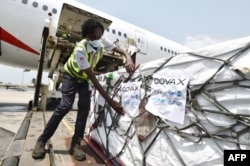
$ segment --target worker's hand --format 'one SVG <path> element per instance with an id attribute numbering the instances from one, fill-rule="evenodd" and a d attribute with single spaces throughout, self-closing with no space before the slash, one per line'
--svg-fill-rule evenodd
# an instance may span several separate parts
<path id="1" fill-rule="evenodd" d="M 117 102 L 113 100 L 111 100 L 109 104 L 118 114 L 124 115 L 125 113 L 123 110 L 123 108 L 120 103 Z"/>
<path id="2" fill-rule="evenodd" d="M 125 65 L 126 71 L 131 74 L 133 71 L 135 67 L 133 62 L 129 60 L 128 60 Z"/>

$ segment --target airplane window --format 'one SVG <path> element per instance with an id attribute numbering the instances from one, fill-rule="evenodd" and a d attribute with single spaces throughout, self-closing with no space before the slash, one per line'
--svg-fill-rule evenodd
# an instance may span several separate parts
<path id="1" fill-rule="evenodd" d="M 28 0 L 22 0 L 23 5 L 24 4 L 27 4 L 28 2 Z"/>
<path id="2" fill-rule="evenodd" d="M 107 28 L 106 31 L 109 32 L 109 28 Z"/>
<path id="3" fill-rule="evenodd" d="M 57 9 L 53 8 L 52 11 L 52 13 L 56 14 L 57 13 Z"/>
<path id="4" fill-rule="evenodd" d="M 170 50 L 168 48 L 168 53 L 170 53 Z"/>
<path id="5" fill-rule="evenodd" d="M 172 49 L 171 53 L 173 54 L 174 53 Z"/>
<path id="6" fill-rule="evenodd" d="M 57 9 L 53 8 L 52 11 L 52 13 L 56 14 L 57 13 Z"/>
<path id="7" fill-rule="evenodd" d="M 42 7 L 44 11 L 47 11 L 48 10 L 48 6 L 47 5 L 43 5 L 43 7 Z"/>
<path id="8" fill-rule="evenodd" d="M 124 37 L 127 38 L 127 34 L 125 32 Z"/>
<path id="9" fill-rule="evenodd" d="M 117 32 L 113 29 L 112 32 L 114 34 Z"/>
<path id="10" fill-rule="evenodd" d="M 163 49 L 163 47 L 160 47 L 161 52 Z"/>
<path id="11" fill-rule="evenodd" d="M 121 36 L 121 32 L 119 30 L 118 35 Z"/>
<path id="12" fill-rule="evenodd" d="M 38 6 L 38 4 L 35 0 L 32 4 L 33 7 L 37 8 Z"/>
<path id="13" fill-rule="evenodd" d="M 167 49 L 165 47 L 164 49 L 165 53 Z"/>
<path id="14" fill-rule="evenodd" d="M 138 38 L 138 43 L 140 43 L 140 38 Z"/>

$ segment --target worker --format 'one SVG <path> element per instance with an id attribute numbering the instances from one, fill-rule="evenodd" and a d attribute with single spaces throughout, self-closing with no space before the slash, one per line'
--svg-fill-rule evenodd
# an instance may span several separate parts
<path id="1" fill-rule="evenodd" d="M 102 37 L 104 32 L 104 28 L 101 23 L 94 19 L 87 19 L 81 27 L 83 40 L 80 41 L 76 46 L 70 57 L 67 61 L 64 66 L 65 71 L 63 75 L 61 91 L 62 93 L 62 97 L 60 103 L 55 110 L 53 114 L 47 124 L 43 132 L 39 137 L 32 153 L 32 157 L 35 159 L 41 159 L 45 157 L 45 146 L 47 141 L 51 138 L 58 126 L 63 117 L 67 114 L 72 107 L 75 97 L 76 92 L 79 92 L 78 110 L 76 119 L 74 135 L 73 135 L 69 152 L 76 160 L 81 161 L 85 160 L 86 156 L 85 152 L 81 149 L 81 139 L 82 141 L 88 114 L 90 109 L 91 97 L 91 85 L 92 83 L 109 105 L 118 113 L 122 115 L 124 114 L 121 104 L 111 99 L 102 87 L 98 81 L 93 71 L 93 69 L 96 65 L 103 55 L 104 51 L 114 51 L 119 53 L 125 56 L 126 60 L 125 67 L 127 72 L 130 73 L 134 70 L 134 64 L 129 53 L 116 46 L 108 40 Z"/>

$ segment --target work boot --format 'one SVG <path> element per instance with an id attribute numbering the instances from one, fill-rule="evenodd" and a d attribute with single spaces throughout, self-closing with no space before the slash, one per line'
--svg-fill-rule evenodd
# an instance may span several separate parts
<path id="1" fill-rule="evenodd" d="M 35 159 L 43 159 L 45 156 L 45 152 L 46 154 L 45 148 L 46 142 L 38 139 L 32 153 L 32 157 Z"/>
<path id="2" fill-rule="evenodd" d="M 69 151 L 70 155 L 73 155 L 76 160 L 81 161 L 85 160 L 86 159 L 86 155 L 82 148 L 81 147 L 81 140 L 80 140 L 76 142 L 72 142 L 71 147 Z"/>

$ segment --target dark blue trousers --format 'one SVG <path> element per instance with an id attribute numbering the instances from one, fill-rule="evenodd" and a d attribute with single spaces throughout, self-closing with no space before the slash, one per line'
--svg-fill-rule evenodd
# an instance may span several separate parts
<path id="1" fill-rule="evenodd" d="M 74 142 L 78 141 L 83 138 L 85 128 L 88 115 L 90 108 L 91 96 L 91 92 L 89 89 L 89 84 L 86 82 L 80 83 L 74 78 L 65 72 L 63 76 L 62 85 L 61 92 L 62 90 L 62 98 L 60 103 L 55 110 L 53 114 L 47 124 L 42 134 L 39 138 L 41 140 L 46 141 L 51 138 L 58 126 L 63 117 L 71 110 L 75 99 L 75 95 L 77 91 L 79 94 L 78 106 L 78 110 L 76 119 L 75 130 L 72 140 L 72 142 Z"/>

